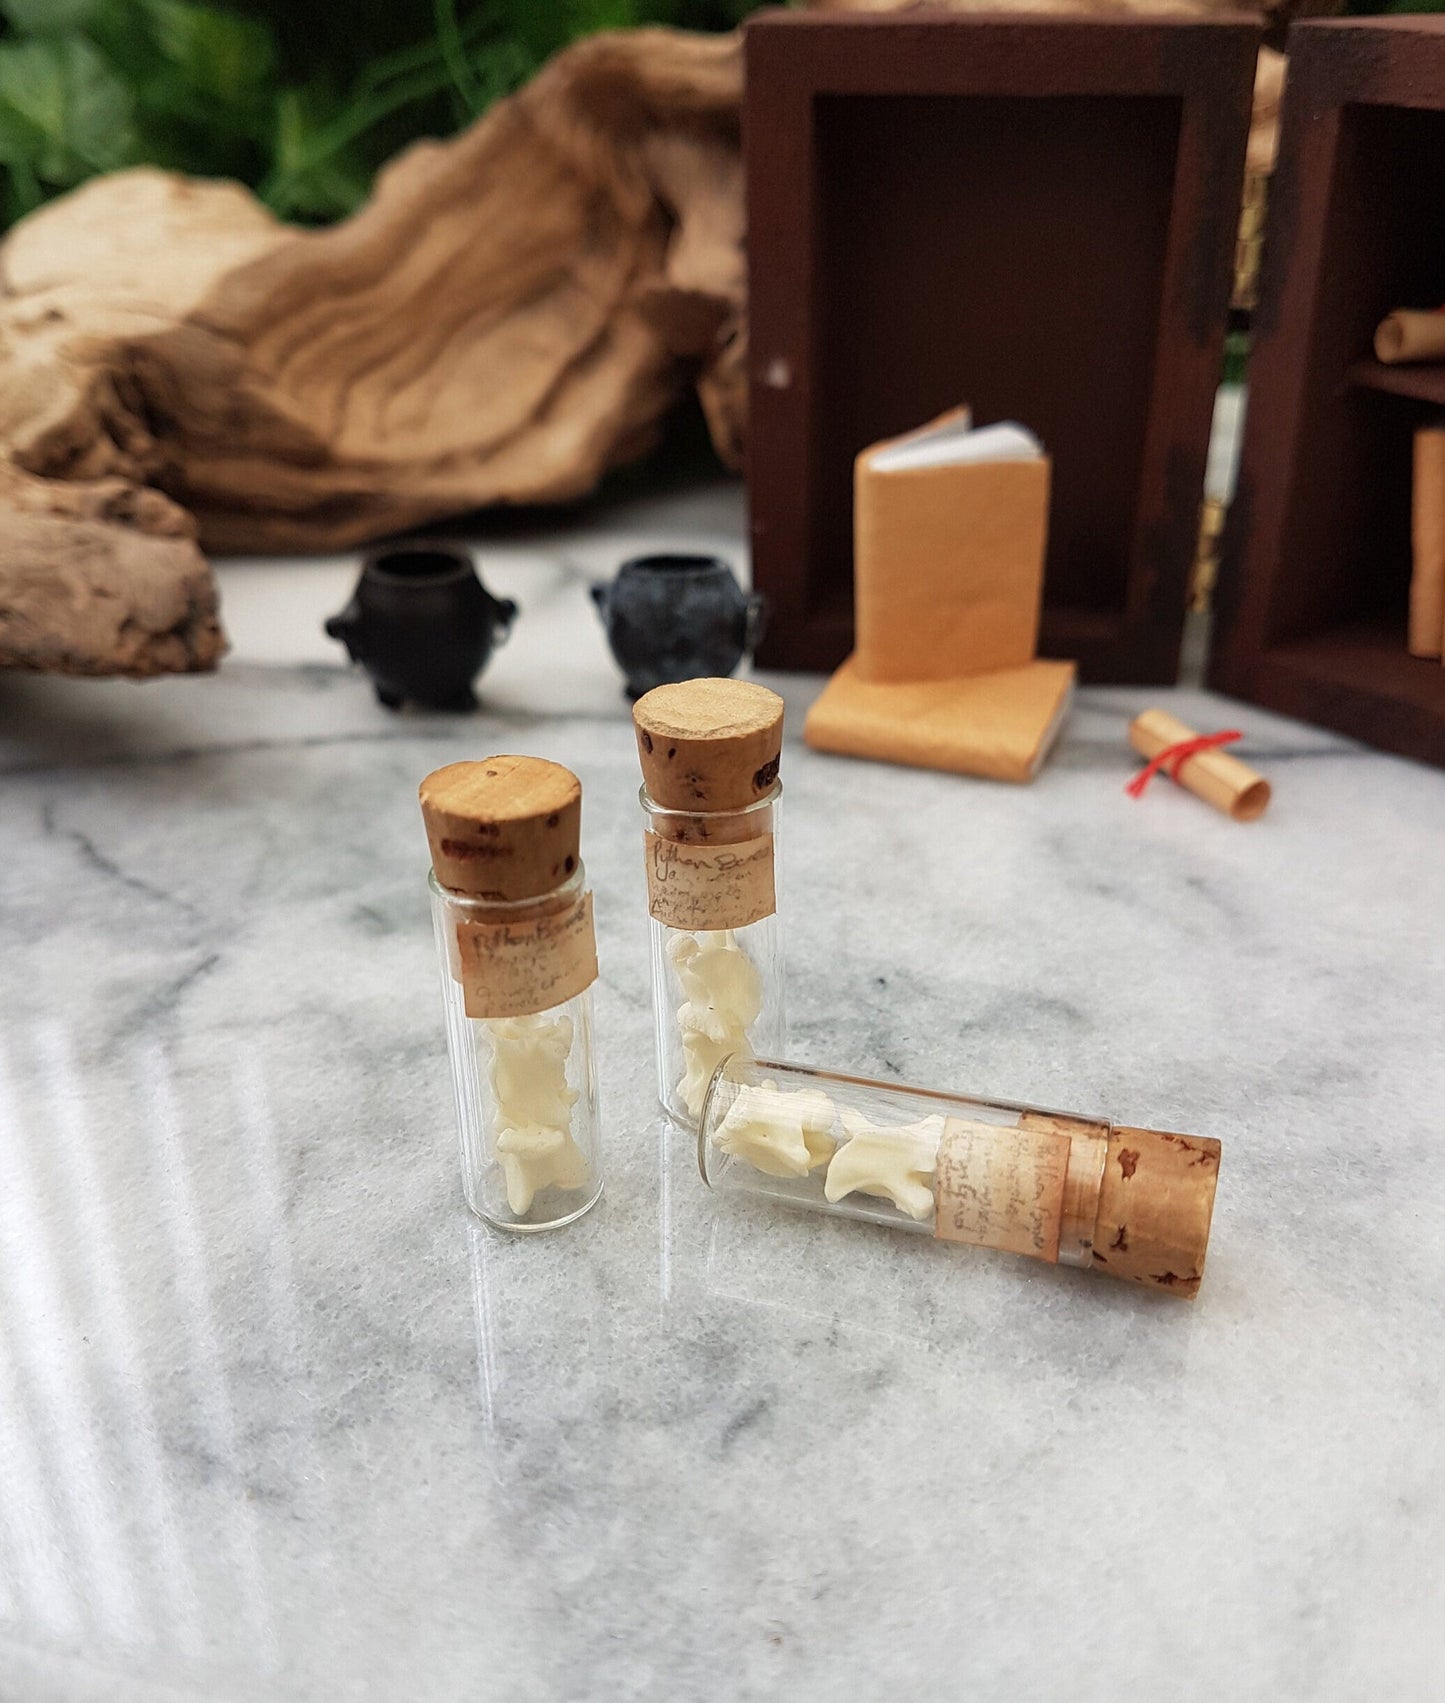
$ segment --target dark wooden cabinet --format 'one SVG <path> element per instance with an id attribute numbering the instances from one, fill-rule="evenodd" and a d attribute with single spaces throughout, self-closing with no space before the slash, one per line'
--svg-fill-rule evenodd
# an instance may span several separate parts
<path id="1" fill-rule="evenodd" d="M 831 669 L 852 647 L 852 472 L 858 450 L 964 401 L 980 423 L 1016 418 L 1044 440 L 1054 467 L 1041 654 L 1078 660 L 1086 680 L 1168 682 L 1175 676 L 1229 296 L 1258 31 L 1253 21 L 788 14 L 764 14 L 747 25 L 745 131 L 748 180 L 751 371 L 748 473 L 755 582 L 774 606 L 761 661 L 769 667 Z"/>
<path id="2" fill-rule="evenodd" d="M 1445 365 L 1384 367 L 1370 358 L 1375 325 L 1391 308 L 1445 303 L 1445 17 L 1423 16 L 1303 23 L 1292 29 L 1279 161 L 1273 181 L 1239 482 L 1223 541 L 1211 681 L 1220 689 L 1416 758 L 1445 765 L 1445 667 L 1406 654 L 1413 430 L 1445 407 Z"/>

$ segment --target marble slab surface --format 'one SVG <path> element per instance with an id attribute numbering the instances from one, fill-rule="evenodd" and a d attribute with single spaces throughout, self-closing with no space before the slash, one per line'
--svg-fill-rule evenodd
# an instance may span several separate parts
<path id="1" fill-rule="evenodd" d="M 0 1698 L 6 1703 L 269 1703 L 273 1700 L 863 1699 L 1230 1703 L 1438 1698 L 1445 1664 L 1445 1045 L 1445 776 L 1197 692 L 1086 691 L 1038 784 L 1020 790 L 812 755 L 796 739 L 814 681 L 789 679 L 784 868 L 795 1057 L 874 1075 L 984 1091 L 1220 1137 L 1225 1154 L 1208 1276 L 1195 1306 L 1066 1271 L 707 1195 L 688 1142 L 655 1117 L 634 751 L 624 702 L 602 652 L 583 649 L 586 565 L 547 558 L 503 584 L 531 606 L 474 719 L 389 715 L 335 662 L 232 663 L 216 678 L 146 686 L 0 678 Z M 597 895 L 608 1192 L 595 1214 L 562 1235 L 515 1242 L 484 1231 L 461 1206 L 414 787 L 432 766 L 495 749 L 530 750 L 576 767 L 585 784 L 584 850 Z M 1126 798 L 1128 716 L 1153 700 L 1205 728 L 1236 722 L 1277 792 L 1269 815 L 1242 828 L 1162 783 L 1140 804 Z"/>

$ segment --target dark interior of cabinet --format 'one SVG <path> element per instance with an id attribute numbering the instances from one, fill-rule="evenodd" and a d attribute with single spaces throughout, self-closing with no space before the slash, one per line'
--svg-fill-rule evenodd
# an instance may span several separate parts
<path id="1" fill-rule="evenodd" d="M 1412 438 L 1417 425 L 1445 417 L 1445 366 L 1379 367 L 1370 356 L 1374 328 L 1395 307 L 1438 307 L 1445 299 L 1445 113 L 1385 106 L 1344 107 L 1325 234 L 1314 334 L 1311 341 L 1290 494 L 1263 642 L 1331 683 L 1375 686 L 1445 709 L 1445 668 L 1407 656 L 1405 642 L 1411 555 L 1410 527 Z"/>
<path id="2" fill-rule="evenodd" d="M 815 103 L 818 211 L 814 315 L 817 339 L 809 512 L 817 532 L 808 551 L 810 604 L 852 610 L 852 463 L 859 449 L 965 401 L 979 424 L 1015 419 L 1039 435 L 1055 464 L 1044 603 L 1051 616 L 1073 614 L 1082 628 L 1107 629 L 1124 614 L 1139 501 L 1181 115 L 1176 98 L 971 98 L 819 95 Z"/>

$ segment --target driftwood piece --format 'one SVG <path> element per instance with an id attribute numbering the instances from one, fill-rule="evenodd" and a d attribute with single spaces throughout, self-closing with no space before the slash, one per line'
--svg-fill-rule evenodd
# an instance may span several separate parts
<path id="1" fill-rule="evenodd" d="M 452 141 L 414 146 L 382 174 L 370 203 L 333 230 L 306 233 L 280 225 L 243 189 L 144 169 L 98 180 L 29 217 L 0 246 L 0 462 L 42 483 L 0 478 L 0 665 L 131 673 L 212 666 L 223 645 L 197 548 L 136 493 L 151 486 L 193 514 L 207 550 L 336 549 L 489 504 L 553 502 L 585 495 L 607 469 L 644 452 L 687 387 L 695 383 L 715 444 L 727 465 L 742 464 L 746 397 L 744 215 L 739 134 L 741 67 L 738 38 L 642 30 L 593 36 L 560 53 L 531 83 Z"/>
<path id="2" fill-rule="evenodd" d="M 194 519 L 162 495 L 118 479 L 67 482 L 41 481 L 7 469 L 0 477 L 0 666 L 69 674 L 145 676 L 212 669 L 225 649 L 213 576 L 196 543 Z"/>
<path id="3" fill-rule="evenodd" d="M 383 173 L 371 202 L 347 223 L 319 233 L 283 232 L 232 186 L 229 208 L 184 181 L 144 172 L 98 183 L 28 220 L 0 255 L 7 298 L 0 306 L 0 444 L 16 464 L 44 476 L 109 475 L 160 486 L 195 514 L 208 549 L 337 548 L 482 504 L 555 501 L 585 494 L 608 467 L 645 449 L 691 377 L 727 348 L 743 309 L 737 39 L 651 30 L 592 37 L 561 54 L 529 85 L 452 142 L 415 146 Z M 741 387 L 710 376 L 705 404 L 723 442 L 740 439 Z M 154 287 L 182 235 L 192 269 L 163 302 Z M 114 263 L 118 204 L 131 228 L 122 264 Z M 214 232 L 196 227 L 221 223 L 226 253 L 211 266 Z"/>
<path id="4" fill-rule="evenodd" d="M 11 451 L 0 464 L 0 666 L 81 675 L 151 675 L 212 669 L 225 649 L 213 576 L 197 544 L 195 518 L 145 481 L 157 468 L 146 463 L 146 406 L 118 352 L 130 342 L 170 329 L 226 272 L 291 236 L 239 185 L 193 183 L 154 171 L 138 171 L 93 182 L 18 226 L 3 246 L 4 301 L 0 303 L 0 436 Z M 28 464 L 59 476 L 44 479 L 24 470 Z"/>

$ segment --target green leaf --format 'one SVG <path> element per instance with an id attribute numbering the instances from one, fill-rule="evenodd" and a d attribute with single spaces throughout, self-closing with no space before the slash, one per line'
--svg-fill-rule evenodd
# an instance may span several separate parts
<path id="1" fill-rule="evenodd" d="M 21 159 L 9 163 L 5 175 L 5 215 L 8 221 L 13 222 L 41 205 L 46 198 L 46 192 L 36 177 L 29 161 Z"/>
<path id="2" fill-rule="evenodd" d="M 271 81 L 275 59 L 274 41 L 266 23 L 219 9 L 182 0 L 144 0 L 144 6 L 159 53 L 181 72 L 194 94 L 233 107 L 251 104 L 266 93 Z"/>
<path id="3" fill-rule="evenodd" d="M 262 190 L 272 209 L 285 217 L 326 220 L 350 213 L 363 200 L 369 186 L 370 172 L 353 156 L 348 145 L 347 107 L 325 85 L 318 83 L 305 88 L 281 90 L 277 100 L 273 174 Z"/>
<path id="4" fill-rule="evenodd" d="M 479 115 L 495 100 L 512 92 L 533 76 L 539 66 L 521 43 L 508 38 L 493 44 L 486 44 L 474 51 L 472 58 L 478 93 L 474 110 Z"/>
<path id="5" fill-rule="evenodd" d="M 754 0 L 351 0 L 342 9 L 304 0 L 0 0 L 0 225 L 96 172 L 145 160 L 204 175 L 228 175 L 252 184 L 277 211 L 308 219 L 329 219 L 355 208 L 378 165 L 418 135 L 445 134 L 527 79 L 550 54 L 576 36 L 604 27 L 653 21 L 703 28 L 724 28 L 750 9 Z M 1352 7 L 1440 7 L 1445 0 L 1351 0 Z"/>
<path id="6" fill-rule="evenodd" d="M 1239 384 L 1245 382 L 1251 343 L 1249 332 L 1232 331 L 1226 334 L 1221 384 Z"/>
<path id="7" fill-rule="evenodd" d="M 634 26 L 645 21 L 640 8 L 631 0 L 571 0 L 564 13 L 570 35 L 578 36 L 603 30 Z"/>
<path id="8" fill-rule="evenodd" d="M 35 126 L 4 104 L 0 104 L 0 162 L 9 165 L 27 164 L 32 168 L 36 156 L 44 146 L 44 137 Z"/>
<path id="9" fill-rule="evenodd" d="M 0 10 L 19 36 L 36 36 L 60 34 L 82 25 L 96 8 L 97 0 L 0 0 Z"/>
<path id="10" fill-rule="evenodd" d="M 133 143 L 131 94 L 95 49 L 83 36 L 72 35 L 0 44 L 0 140 L 13 160 L 20 146 L 39 177 L 54 185 L 68 186 L 93 173 L 129 163 Z"/>
<path id="11" fill-rule="evenodd" d="M 118 76 L 134 90 L 139 90 L 149 78 L 166 69 L 167 62 L 160 53 L 142 0 L 100 0 L 86 20 L 84 34 L 98 49 Z"/>

